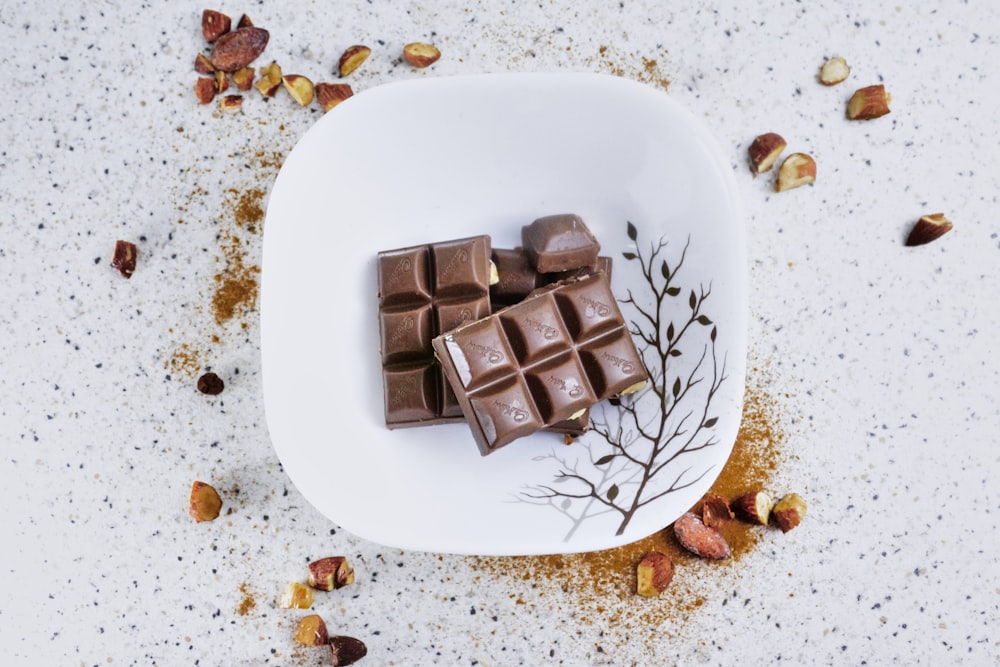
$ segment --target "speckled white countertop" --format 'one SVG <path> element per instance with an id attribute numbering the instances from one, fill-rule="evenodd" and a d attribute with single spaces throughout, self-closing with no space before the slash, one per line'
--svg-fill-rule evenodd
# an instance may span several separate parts
<path id="1" fill-rule="evenodd" d="M 327 79 L 345 46 L 370 44 L 373 56 L 349 79 L 357 92 L 392 80 L 489 71 L 587 71 L 613 73 L 660 87 L 707 123 L 729 157 L 742 191 L 749 235 L 750 381 L 769 396 L 785 437 L 770 483 L 774 490 L 797 490 L 811 503 L 806 521 L 788 535 L 768 534 L 735 564 L 687 564 L 681 585 L 697 602 L 613 595 L 603 601 L 524 562 L 402 552 L 355 538 L 316 512 L 286 478 L 270 444 L 263 411 L 256 288 L 262 243 L 259 214 L 283 157 L 322 113 L 281 95 L 267 103 L 250 90 L 242 111 L 225 115 L 195 102 L 192 60 L 202 47 L 199 4 L 6 1 L 0 8 L 0 50 L 7 79 L 0 117 L 0 565 L 0 659 L 4 665 L 325 665 L 326 655 L 295 646 L 290 637 L 300 613 L 277 608 L 279 590 L 313 558 L 343 552 L 356 563 L 358 582 L 316 601 L 333 630 L 365 640 L 369 665 L 984 664 L 1000 661 L 1000 561 L 997 557 L 1000 400 L 997 330 L 1000 326 L 1000 170 L 1000 5 L 994 2 L 925 2 L 910 6 L 866 2 L 596 3 L 227 2 L 215 7 L 236 17 L 245 11 L 272 35 L 264 57 L 316 80 Z M 774 195 L 770 178 L 751 178 L 745 156 L 753 136 L 773 130 L 818 160 L 815 186 Z M 844 120 L 844 104 L 855 87 L 883 82 L 893 95 L 892 114 L 864 124 Z M 186 510 L 192 480 L 209 480 L 221 490 L 227 513 L 213 523 L 194 524 Z M 902 240 L 919 215 L 941 211 L 954 221 L 955 230 L 930 245 L 906 249 Z M 431 69 L 415 70 L 399 60 L 404 42 L 436 42 L 444 55 Z M 128 282 L 108 266 L 115 239 L 136 241 L 140 266 Z M 831 55 L 844 55 L 854 69 L 848 82 L 830 89 L 816 83 L 818 67 Z M 215 399 L 196 393 L 193 380 L 209 367 L 227 379 L 226 391 Z"/>

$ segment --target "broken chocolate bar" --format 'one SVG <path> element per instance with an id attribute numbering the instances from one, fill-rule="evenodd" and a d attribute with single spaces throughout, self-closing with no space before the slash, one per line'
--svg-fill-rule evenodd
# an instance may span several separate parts
<path id="1" fill-rule="evenodd" d="M 613 294 L 607 276 L 600 273 L 546 289 L 487 318 L 464 325 L 435 339 L 432 344 L 472 431 L 481 454 L 486 455 L 516 439 L 575 416 L 598 401 L 637 390 L 647 379 L 647 374 Z"/>
<path id="2" fill-rule="evenodd" d="M 595 265 L 600 249 L 600 244 L 578 215 L 572 214 L 560 214 L 540 218 L 522 228 L 522 243 L 531 263 L 539 272 L 550 273 L 571 270 Z"/>
<path id="3" fill-rule="evenodd" d="M 542 273 L 537 271 L 523 248 L 518 247 L 513 249 L 502 249 L 494 248 L 492 252 L 492 260 L 497 269 L 498 281 L 490 287 L 491 304 L 494 310 L 522 301 L 536 289 L 559 281 L 568 280 L 599 272 L 610 274 L 612 266 L 612 258 L 600 255 L 594 264 L 556 273 Z"/>
<path id="4" fill-rule="evenodd" d="M 433 338 L 464 323 L 481 319 L 490 314 L 489 289 L 492 274 L 490 261 L 491 243 L 489 235 L 473 237 L 385 251 L 378 254 L 379 316 L 383 374 L 385 420 L 387 427 L 392 428 L 461 421 L 462 412 L 435 358 L 431 343 Z"/>

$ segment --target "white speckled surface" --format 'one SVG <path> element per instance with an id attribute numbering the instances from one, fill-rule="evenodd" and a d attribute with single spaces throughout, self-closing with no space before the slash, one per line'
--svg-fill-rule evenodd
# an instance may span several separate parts
<path id="1" fill-rule="evenodd" d="M 354 538 L 316 513 L 286 479 L 272 451 L 263 415 L 256 310 L 219 322 L 212 308 L 217 275 L 239 262 L 252 280 L 260 259 L 261 230 L 240 229 L 232 208 L 240 192 L 271 187 L 280 160 L 320 114 L 281 96 L 266 104 L 251 90 L 242 111 L 228 116 L 195 103 L 191 62 L 201 48 L 200 5 L 75 2 L 0 5 L 0 49 L 9 81 L 0 116 L 0 520 L 0 660 L 6 665 L 324 665 L 322 655 L 294 647 L 290 638 L 298 614 L 276 608 L 276 596 L 309 559 L 341 551 L 356 561 L 358 582 L 316 603 L 335 630 L 367 641 L 370 665 L 929 664 L 992 664 L 1000 658 L 1000 564 L 997 557 L 1000 375 L 997 362 L 1000 158 L 1000 6 L 990 2 L 926 2 L 916 8 L 880 3 L 743 2 L 708 5 L 624 1 L 599 9 L 568 2 L 451 4 L 279 2 L 218 5 L 235 17 L 245 10 L 272 35 L 264 57 L 318 80 L 326 77 L 346 45 L 368 43 L 374 54 L 351 79 L 356 91 L 403 78 L 479 72 L 573 70 L 617 73 L 661 86 L 711 126 L 739 177 L 749 227 L 751 356 L 754 378 L 779 400 L 788 439 L 774 485 L 798 490 L 811 501 L 808 519 L 790 534 L 767 539 L 736 564 L 688 568 L 703 604 L 649 626 L 647 601 L 609 601 L 605 616 L 577 590 L 475 566 L 474 559 L 394 551 Z M 769 178 L 751 178 L 744 159 L 750 140 L 762 131 L 776 131 L 819 162 L 817 185 L 775 196 Z M 892 114 L 864 124 L 844 120 L 843 107 L 854 87 L 883 81 L 893 94 Z M 232 514 L 197 526 L 186 514 L 189 486 L 196 477 L 217 484 Z M 954 232 L 921 249 L 902 247 L 911 222 L 938 210 L 956 222 Z M 419 72 L 398 61 L 402 43 L 432 39 L 445 54 L 435 66 Z M 136 240 L 141 264 L 128 282 L 107 265 L 116 238 Z M 847 83 L 826 89 L 814 78 L 824 59 L 839 53 L 854 67 Z M 227 378 L 226 393 L 212 400 L 193 391 L 194 378 L 207 366 Z"/>

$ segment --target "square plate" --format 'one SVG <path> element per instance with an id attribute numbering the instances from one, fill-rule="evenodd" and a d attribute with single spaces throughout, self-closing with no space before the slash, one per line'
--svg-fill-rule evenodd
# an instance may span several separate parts
<path id="1" fill-rule="evenodd" d="M 609 548 L 640 539 L 666 526 L 698 500 L 719 474 L 731 451 L 741 417 L 746 357 L 746 269 L 744 228 L 732 171 L 704 125 L 661 91 L 616 76 L 561 74 L 490 74 L 392 83 L 359 93 L 323 116 L 288 155 L 271 192 L 264 231 L 261 340 L 266 417 L 273 445 L 292 482 L 325 516 L 359 537 L 403 549 L 486 555 L 566 553 Z M 536 433 L 482 458 L 465 423 L 390 430 L 383 423 L 375 259 L 377 251 L 486 233 L 497 248 L 519 246 L 521 226 L 543 215 L 566 212 L 580 214 L 613 260 L 612 284 L 653 380 L 632 402 L 594 406 L 591 430 L 570 446 L 556 433 Z"/>

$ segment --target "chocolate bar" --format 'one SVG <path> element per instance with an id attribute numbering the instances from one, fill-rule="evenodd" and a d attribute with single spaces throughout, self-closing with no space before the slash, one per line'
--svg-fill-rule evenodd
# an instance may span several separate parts
<path id="1" fill-rule="evenodd" d="M 648 376 L 610 287 L 607 275 L 599 273 L 543 290 L 484 319 L 463 325 L 434 339 L 432 344 L 472 431 L 481 453 L 486 455 L 516 439 L 575 416 L 598 401 L 638 389 Z"/>
<path id="2" fill-rule="evenodd" d="M 605 256 L 599 256 L 594 264 L 555 273 L 542 273 L 537 271 L 523 248 L 518 247 L 511 249 L 493 248 L 492 253 L 492 260 L 496 268 L 498 276 L 497 282 L 490 287 L 491 304 L 494 310 L 522 301 L 534 290 L 556 282 L 570 280 L 599 272 L 610 274 L 612 266 L 612 258 Z"/>
<path id="3" fill-rule="evenodd" d="M 387 427 L 394 428 L 463 421 L 462 411 L 435 358 L 431 342 L 433 338 L 464 323 L 481 319 L 490 314 L 489 288 L 491 281 L 491 241 L 489 236 L 483 235 L 391 250 L 378 253 L 379 323 L 383 372 L 385 419 Z"/>
<path id="4" fill-rule="evenodd" d="M 572 214 L 560 214 L 540 218 L 522 228 L 522 244 L 531 264 L 541 273 L 552 273 L 592 266 L 596 263 L 600 248 L 600 244 L 578 215 Z"/>

